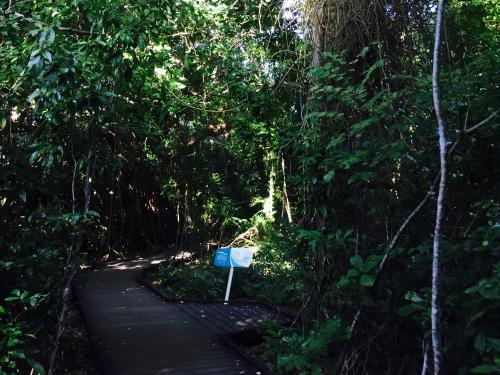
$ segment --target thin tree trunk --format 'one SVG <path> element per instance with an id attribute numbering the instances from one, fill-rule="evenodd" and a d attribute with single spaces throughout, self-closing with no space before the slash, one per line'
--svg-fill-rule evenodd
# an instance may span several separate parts
<path id="1" fill-rule="evenodd" d="M 158 238 L 157 236 L 155 223 L 154 221 L 156 213 L 154 208 L 150 201 L 149 203 L 148 201 L 149 207 L 149 209 L 147 213 L 148 217 L 151 227 L 153 239 L 155 247 L 158 245 Z M 154 195 L 151 195 L 153 196 L 149 199 L 154 199 Z"/>
<path id="2" fill-rule="evenodd" d="M 433 182 L 430 188 L 423 199 L 404 221 L 392 239 L 385 252 L 382 259 L 377 268 L 375 275 L 375 281 L 373 285 L 373 289 L 377 285 L 379 281 L 386 264 L 393 249 L 400 237 L 416 215 L 434 194 L 438 181 L 440 181 L 440 173 L 438 173 Z M 498 115 L 499 111 L 495 111 L 486 118 L 470 128 L 464 127 L 462 131 L 451 147 L 447 150 L 447 158 L 451 160 L 454 152 L 460 143 L 463 135 L 467 135 L 475 131 L 486 124 Z M 357 310 L 351 323 L 348 333 L 348 337 L 345 350 L 344 349 L 337 362 L 334 373 L 338 372 L 342 363 L 343 358 L 347 349 L 347 346 L 356 329 L 358 323 L 363 311 L 363 307 L 361 304 Z"/>
<path id="3" fill-rule="evenodd" d="M 434 369 L 434 375 L 441 374 L 442 358 L 441 323 L 440 321 L 441 315 L 441 249 L 442 225 L 444 214 L 444 206 L 446 191 L 447 163 L 447 149 L 446 124 L 441 102 L 440 79 L 440 62 L 439 55 L 441 43 L 441 37 L 445 4 L 446 0 L 439 0 L 437 12 L 436 26 L 433 59 L 432 85 L 433 99 L 438 125 L 440 156 L 440 178 L 436 212 L 436 218 L 433 247 L 432 274 L 432 290 L 431 313 L 432 341 Z"/>
<path id="4" fill-rule="evenodd" d="M 282 168 L 283 180 L 283 202 L 286 213 L 287 214 L 288 222 L 291 223 L 293 222 L 290 202 L 288 196 L 286 180 L 286 176 L 285 161 L 283 157 L 281 159 Z"/>
<path id="5" fill-rule="evenodd" d="M 12 110 L 9 106 L 8 108 L 6 120 L 6 124 L 9 130 L 9 145 L 11 146 L 13 145 L 12 134 Z"/>
<path id="6" fill-rule="evenodd" d="M 65 323 L 66 315 L 68 308 L 68 303 L 70 294 L 71 286 L 72 281 L 76 273 L 76 268 L 73 268 L 65 284 L 63 289 L 62 300 L 62 306 L 58 318 L 58 326 L 55 341 L 55 345 L 50 357 L 48 375 L 52 375 L 54 372 L 57 355 L 59 351 L 60 342 L 65 329 Z"/>
<path id="7" fill-rule="evenodd" d="M 429 340 L 425 339 L 423 341 L 423 362 L 422 366 L 421 375 L 427 375 L 429 371 L 429 346 L 428 341 Z"/>
<path id="8" fill-rule="evenodd" d="M 314 268 L 315 276 L 313 297 L 312 301 L 316 320 L 320 321 L 320 312 L 321 308 L 320 303 L 321 287 L 324 274 L 325 266 L 325 238 L 324 238 L 326 229 L 325 226 L 327 218 L 326 211 L 321 210 L 317 217 L 317 229 L 321 234 L 321 239 L 316 246 L 315 253 L 315 261 Z"/>
<path id="9" fill-rule="evenodd" d="M 81 233 L 77 233 L 67 262 L 68 265 L 66 273 L 67 277 L 63 289 L 61 301 L 61 309 L 58 316 L 57 331 L 53 349 L 49 361 L 49 368 L 47 372 L 48 375 L 53 375 L 55 370 L 57 357 L 59 350 L 60 344 L 65 328 L 66 314 L 67 314 L 69 298 L 71 290 L 71 284 L 77 271 L 76 262 L 71 262 L 71 256 L 76 257 L 79 253 L 83 244 L 83 238 Z M 92 177 L 91 175 L 93 167 L 91 169 L 92 159 L 95 155 L 95 148 L 97 136 L 97 129 L 91 129 L 89 134 L 90 140 L 90 145 L 89 145 L 84 189 L 84 198 L 81 216 L 85 216 L 89 209 L 91 198 Z M 72 182 L 72 193 L 74 193 L 74 179 Z M 72 209 L 74 209 L 74 202 L 72 202 Z M 93 162 L 95 166 L 95 157 Z"/>
<path id="10" fill-rule="evenodd" d="M 114 208 L 114 203 L 116 194 L 115 189 L 115 174 L 111 172 L 110 187 L 109 201 L 108 212 L 107 234 L 106 237 L 106 248 L 109 254 L 112 247 L 112 230 L 113 226 Z"/>
<path id="11" fill-rule="evenodd" d="M 325 1 L 323 0 L 316 3 L 313 8 L 311 17 L 312 35 L 312 49 L 313 47 L 312 56 L 312 67 L 319 67 L 321 64 L 322 57 L 324 46 L 324 15 Z"/>
<path id="12" fill-rule="evenodd" d="M 120 229 L 119 240 L 114 241 L 113 247 L 119 243 L 121 248 L 125 242 L 124 238 L 125 232 L 125 222 L 126 218 L 123 206 L 123 174 L 120 168 L 117 173 L 117 178 L 116 182 L 118 198 L 117 202 L 119 206 L 120 222 Z"/>
<path id="13" fill-rule="evenodd" d="M 181 202 L 180 204 L 180 195 L 177 200 L 176 209 L 176 219 L 177 223 L 176 236 L 175 245 L 178 250 L 181 230 L 180 211 L 181 207 L 180 209 Z"/>
<path id="14" fill-rule="evenodd" d="M 274 221 L 274 183 L 275 185 L 274 179 L 275 175 L 274 162 L 271 166 L 270 175 L 269 173 L 268 190 L 268 196 L 264 203 L 263 207 L 263 211 L 267 219 L 271 220 L 269 221 Z"/>
<path id="15" fill-rule="evenodd" d="M 186 229 L 188 224 L 191 224 L 191 221 L 189 209 L 189 193 L 188 189 L 189 189 L 187 182 L 185 185 L 184 198 L 184 213 L 182 229 L 179 225 L 179 227 L 181 230 L 179 233 L 179 238 L 178 251 L 182 251 L 183 250 L 184 240 Z"/>
<path id="16" fill-rule="evenodd" d="M 393 237 L 384 254 L 376 270 L 375 275 L 375 280 L 373 286 L 374 287 L 378 284 L 381 275 L 392 251 L 401 236 L 407 227 L 412 221 L 417 214 L 427 202 L 432 195 L 433 191 L 434 191 L 435 183 L 433 184 L 422 200 L 420 202 L 405 220 L 400 227 L 396 233 Z M 348 336 L 348 340 L 351 338 L 355 330 L 360 317 L 362 313 L 362 306 L 359 306 L 351 323 L 349 330 Z"/>

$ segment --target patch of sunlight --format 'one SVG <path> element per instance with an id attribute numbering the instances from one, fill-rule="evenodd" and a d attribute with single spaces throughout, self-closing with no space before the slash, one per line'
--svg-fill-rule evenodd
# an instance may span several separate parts
<path id="1" fill-rule="evenodd" d="M 155 75 L 159 78 L 162 78 L 166 76 L 166 69 L 158 67 L 155 67 L 154 70 Z"/>
<path id="2" fill-rule="evenodd" d="M 155 52 L 167 51 L 171 49 L 171 47 L 167 45 L 162 45 L 154 44 L 156 45 L 151 45 L 146 48 Z"/>
<path id="3" fill-rule="evenodd" d="M 13 107 L 11 113 L 11 121 L 14 122 L 19 118 L 20 114 L 17 110 L 17 107 Z"/>
<path id="4" fill-rule="evenodd" d="M 185 251 L 182 251 L 177 254 L 171 257 L 172 260 L 177 260 L 190 259 L 193 255 L 193 253 Z"/>

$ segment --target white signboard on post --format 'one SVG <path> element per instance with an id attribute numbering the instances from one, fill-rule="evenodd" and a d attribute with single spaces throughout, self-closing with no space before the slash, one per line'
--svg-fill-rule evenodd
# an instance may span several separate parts
<path id="1" fill-rule="evenodd" d="M 225 267 L 230 268 L 229 276 L 226 290 L 225 299 L 225 303 L 227 303 L 229 299 L 230 291 L 231 287 L 234 268 L 248 268 L 251 263 L 253 258 L 253 254 L 256 252 L 257 248 L 253 247 L 246 248 L 223 248 L 217 249 L 215 254 L 214 265 L 218 267 Z"/>

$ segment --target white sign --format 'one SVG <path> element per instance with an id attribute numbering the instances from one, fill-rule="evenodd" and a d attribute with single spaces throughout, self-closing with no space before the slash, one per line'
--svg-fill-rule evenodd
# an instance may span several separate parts
<path id="1" fill-rule="evenodd" d="M 246 248 L 223 248 L 217 249 L 215 254 L 214 265 L 220 267 L 229 267 L 230 269 L 226 291 L 225 298 L 225 302 L 227 303 L 229 299 L 230 292 L 232 281 L 234 269 L 235 267 L 244 268 L 248 268 L 251 263 L 253 258 L 253 254 L 258 250 L 254 247 L 248 247 Z"/>

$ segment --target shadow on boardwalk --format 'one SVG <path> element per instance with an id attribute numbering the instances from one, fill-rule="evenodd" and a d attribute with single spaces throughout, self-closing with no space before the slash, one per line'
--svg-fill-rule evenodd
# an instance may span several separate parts
<path id="1" fill-rule="evenodd" d="M 254 326 L 260 324 L 249 315 L 245 318 L 244 314 L 250 314 L 246 308 L 228 306 L 218 314 L 200 304 L 182 304 L 167 302 L 143 285 L 136 281 L 144 269 L 161 258 L 160 257 L 111 263 L 104 267 L 83 272 L 74 282 L 74 288 L 83 312 L 96 353 L 104 374 L 108 375 L 145 374 L 262 374 L 257 368 L 235 351 L 227 346 L 218 338 L 217 334 L 230 333 L 233 327 L 235 332 L 247 326 Z"/>

